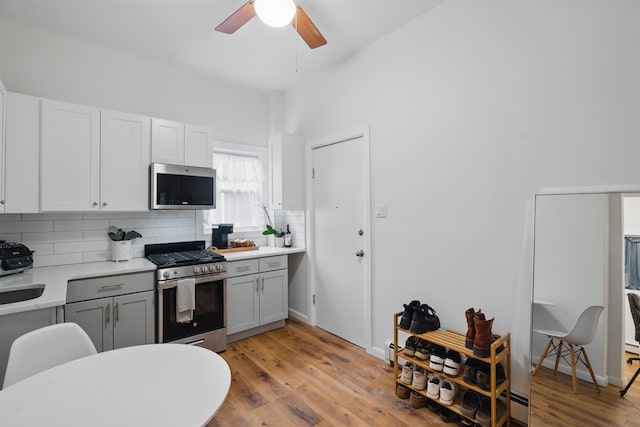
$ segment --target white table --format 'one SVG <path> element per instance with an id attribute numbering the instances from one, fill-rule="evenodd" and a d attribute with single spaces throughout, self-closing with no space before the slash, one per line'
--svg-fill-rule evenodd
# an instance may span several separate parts
<path id="1" fill-rule="evenodd" d="M 154 426 L 203 426 L 213 418 L 228 394 L 231 378 L 229 366 L 218 354 L 203 348 L 179 344 L 151 344 L 108 351 L 73 361 L 42 372 L 8 387 L 0 392 L 0 426 L 51 426 L 55 427 L 88 426 Z"/>

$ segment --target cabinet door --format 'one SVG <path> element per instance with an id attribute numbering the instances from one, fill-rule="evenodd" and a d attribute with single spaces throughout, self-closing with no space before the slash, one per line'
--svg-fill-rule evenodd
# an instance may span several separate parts
<path id="1" fill-rule="evenodd" d="M 159 163 L 164 163 L 180 165 L 184 165 L 184 124 L 176 122 L 158 119 L 153 118 L 152 121 L 152 129 L 151 156 L 152 162 Z"/>
<path id="2" fill-rule="evenodd" d="M 90 211 L 99 209 L 100 125 L 100 109 L 48 100 L 42 100 L 41 127 L 41 211 Z"/>
<path id="3" fill-rule="evenodd" d="M 138 345 L 155 343 L 154 320 L 154 295 L 153 291 L 144 292 L 120 296 L 113 298 L 113 316 L 114 320 L 113 335 L 113 348 L 119 348 Z"/>
<path id="4" fill-rule="evenodd" d="M 252 275 L 241 276 L 227 279 L 227 333 L 231 334 L 253 328 L 259 326 L 259 287 L 259 275 L 254 274 Z"/>
<path id="5" fill-rule="evenodd" d="M 305 160 L 304 155 L 304 139 L 302 135 L 288 134 L 280 134 L 270 140 L 271 160 L 272 205 L 276 209 L 297 210 L 304 209 L 305 205 L 304 188 L 305 183 L 304 168 L 304 164 Z"/>
<path id="6" fill-rule="evenodd" d="M 5 213 L 39 213 L 40 163 L 40 98 L 11 92 L 7 92 L 6 99 L 6 133 L 5 150 L 7 161 L 5 165 Z"/>
<path id="7" fill-rule="evenodd" d="M 288 270 L 277 270 L 270 272 L 260 274 L 260 323 L 261 325 L 284 319 L 288 317 Z"/>
<path id="8" fill-rule="evenodd" d="M 66 304 L 65 309 L 65 322 L 70 322 L 77 323 L 89 336 L 93 342 L 98 352 L 106 351 L 113 349 L 113 303 L 112 298 L 103 298 L 99 299 L 74 303 Z"/>
<path id="9" fill-rule="evenodd" d="M 209 168 L 213 167 L 213 143 L 212 130 L 208 128 L 185 124 L 184 159 L 184 164 L 187 166 L 192 166 L 205 167 Z"/>
<path id="10" fill-rule="evenodd" d="M 101 210 L 120 211 L 138 211 L 147 210 L 149 206 L 149 188 L 150 140 L 150 118 L 121 112 L 101 110 L 101 138 L 100 142 L 101 164 Z"/>
<path id="11" fill-rule="evenodd" d="M 0 213 L 5 212 L 5 162 L 5 115 L 6 89 L 0 80 Z"/>

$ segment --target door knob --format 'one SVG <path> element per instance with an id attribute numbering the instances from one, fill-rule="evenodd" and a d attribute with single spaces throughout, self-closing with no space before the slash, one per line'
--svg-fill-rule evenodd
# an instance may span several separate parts
<path id="1" fill-rule="evenodd" d="M 356 256 L 358 257 L 362 257 L 364 256 L 364 252 L 363 250 L 359 250 L 356 252 Z"/>

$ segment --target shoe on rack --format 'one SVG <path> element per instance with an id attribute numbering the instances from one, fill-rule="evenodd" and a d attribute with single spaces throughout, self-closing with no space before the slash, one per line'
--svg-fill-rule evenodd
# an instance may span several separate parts
<path id="1" fill-rule="evenodd" d="M 440 415 L 442 421 L 448 423 L 458 422 L 461 418 L 458 414 L 451 410 L 447 408 L 442 408 Z"/>
<path id="2" fill-rule="evenodd" d="M 440 328 L 440 321 L 433 308 L 426 304 L 423 304 L 414 310 L 413 317 L 410 326 L 410 331 L 413 333 L 424 333 L 428 331 L 436 330 Z"/>
<path id="3" fill-rule="evenodd" d="M 490 350 L 491 344 L 499 338 L 499 335 L 493 334 L 491 330 L 494 318 L 486 320 L 484 313 L 479 312 L 474 315 L 475 336 L 473 346 L 473 354 L 477 357 L 485 358 L 490 356 Z M 501 344 L 496 350 L 497 353 L 501 352 L 505 347 Z"/>
<path id="4" fill-rule="evenodd" d="M 427 397 L 420 393 L 416 391 L 411 391 L 410 396 L 410 403 L 413 408 L 416 409 L 420 408 L 426 405 L 427 401 Z"/>
<path id="5" fill-rule="evenodd" d="M 479 361 L 474 358 L 467 358 L 464 365 L 463 372 L 463 380 L 468 383 L 472 384 L 476 384 L 476 379 L 477 369 Z"/>
<path id="6" fill-rule="evenodd" d="M 441 405 L 437 403 L 437 401 L 436 400 L 428 399 L 426 405 L 427 407 L 431 412 L 438 413 L 443 409 Z"/>
<path id="7" fill-rule="evenodd" d="M 464 393 L 462 397 L 462 401 L 460 405 L 460 410 L 462 414 L 466 417 L 471 418 L 475 418 L 475 417 L 480 405 L 480 395 L 473 391 L 469 390 Z"/>
<path id="8" fill-rule="evenodd" d="M 465 312 L 468 328 L 465 338 L 465 347 L 469 349 L 473 349 L 473 344 L 475 337 L 475 333 L 474 316 L 476 313 L 473 308 L 468 308 Z M 478 313 L 481 311 L 479 309 Z"/>
<path id="9" fill-rule="evenodd" d="M 477 365 L 477 369 L 475 382 L 477 386 L 485 390 L 491 390 L 490 369 L 491 369 L 490 364 L 479 360 Z"/>
<path id="10" fill-rule="evenodd" d="M 410 385 L 412 384 L 413 378 L 413 372 L 415 368 L 415 366 L 411 363 L 408 362 L 403 365 L 400 380 L 403 384 Z"/>
<path id="11" fill-rule="evenodd" d="M 417 367 L 413 372 L 413 376 L 412 387 L 417 390 L 424 390 L 426 389 L 427 379 L 427 375 L 424 369 L 422 368 Z"/>
<path id="12" fill-rule="evenodd" d="M 443 371 L 446 375 L 456 376 L 460 373 L 461 365 L 461 354 L 453 350 L 449 350 L 446 354 L 446 357 L 444 362 Z"/>
<path id="13" fill-rule="evenodd" d="M 433 400 L 439 400 L 441 377 L 436 374 L 432 374 L 429 378 L 427 386 L 427 397 Z"/>
<path id="14" fill-rule="evenodd" d="M 440 389 L 440 396 L 439 400 L 441 404 L 449 406 L 452 405 L 455 398 L 458 392 L 458 384 L 445 378 L 441 380 Z"/>
<path id="15" fill-rule="evenodd" d="M 491 426 L 491 401 L 488 397 L 483 397 L 480 402 L 479 408 L 476 414 L 476 422 L 482 426 L 487 427 Z M 500 400 L 496 398 L 496 416 L 498 420 L 503 416 L 506 410 L 505 404 Z"/>
<path id="16" fill-rule="evenodd" d="M 434 371 L 439 371 L 439 372 L 443 371 L 443 366 L 445 361 L 446 355 L 446 351 L 444 347 L 438 345 L 434 345 L 430 357 L 430 363 L 429 368 Z"/>
<path id="17" fill-rule="evenodd" d="M 405 340 L 405 345 L 403 353 L 410 356 L 414 356 L 417 346 L 419 338 L 416 336 L 411 335 L 413 336 L 408 337 L 406 341 Z"/>
<path id="18" fill-rule="evenodd" d="M 415 357 L 423 361 L 429 360 L 431 352 L 433 345 L 429 342 L 425 340 L 421 339 L 420 339 L 417 345 L 415 353 Z"/>
<path id="19" fill-rule="evenodd" d="M 405 399 L 409 398 L 411 390 L 411 389 L 406 386 L 403 384 L 398 383 L 397 386 L 396 391 L 396 395 L 401 399 Z"/>
<path id="20" fill-rule="evenodd" d="M 420 307 L 420 301 L 416 300 L 412 300 L 409 304 L 403 304 L 404 310 L 400 323 L 400 327 L 403 329 L 408 330 L 410 326 L 415 308 Z"/>

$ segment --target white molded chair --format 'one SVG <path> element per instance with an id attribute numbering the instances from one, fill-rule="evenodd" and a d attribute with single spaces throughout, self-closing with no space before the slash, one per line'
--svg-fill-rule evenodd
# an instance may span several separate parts
<path id="1" fill-rule="evenodd" d="M 74 323 L 62 323 L 48 326 L 29 332 L 17 338 L 11 346 L 3 386 L 5 388 L 30 376 L 58 365 L 83 357 L 97 353 L 95 346 L 84 330 Z"/>
<path id="2" fill-rule="evenodd" d="M 556 356 L 554 376 L 557 372 L 560 356 L 568 362 L 565 357 L 568 352 L 572 355 L 570 363 L 572 368 L 573 394 L 577 393 L 576 364 L 580 360 L 588 369 L 597 392 L 600 393 L 598 385 L 588 357 L 586 351 L 583 346 L 590 344 L 594 339 L 599 319 L 604 307 L 602 306 L 590 306 L 582 312 L 569 332 L 565 332 L 552 330 L 534 329 L 535 332 L 549 336 L 549 341 L 546 346 L 542 355 L 536 365 L 532 375 L 535 375 L 545 358 L 549 356 Z M 567 344 L 568 348 L 563 350 L 563 344 Z M 554 338 L 560 342 L 556 345 L 554 342 Z M 552 353 L 548 351 L 553 344 Z M 579 347 L 577 352 L 574 347 Z M 581 356 L 584 356 L 584 360 L 581 360 Z"/>

